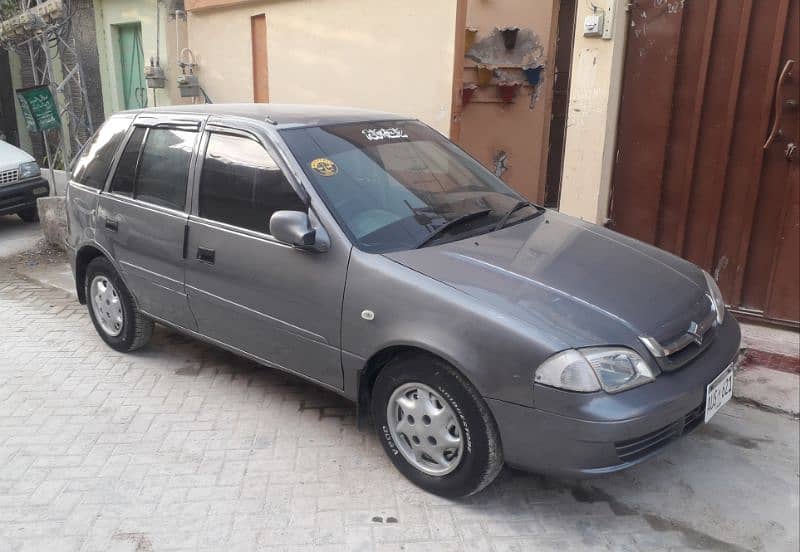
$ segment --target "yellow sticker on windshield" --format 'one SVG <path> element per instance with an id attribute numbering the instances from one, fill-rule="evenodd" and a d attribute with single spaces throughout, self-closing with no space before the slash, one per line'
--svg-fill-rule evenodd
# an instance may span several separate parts
<path id="1" fill-rule="evenodd" d="M 338 167 L 335 162 L 330 159 L 326 158 L 318 158 L 311 161 L 310 166 L 315 172 L 322 176 L 326 177 L 335 176 L 338 172 Z"/>

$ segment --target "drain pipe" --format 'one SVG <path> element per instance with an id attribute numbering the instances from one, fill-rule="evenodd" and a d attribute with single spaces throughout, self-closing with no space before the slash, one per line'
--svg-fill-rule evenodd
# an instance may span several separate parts
<path id="1" fill-rule="evenodd" d="M 160 0 L 156 0 L 156 57 L 155 55 L 156 66 L 160 67 Z M 157 89 L 153 87 L 153 103 L 154 107 L 157 107 Z M 152 59 L 151 62 L 152 65 Z"/>

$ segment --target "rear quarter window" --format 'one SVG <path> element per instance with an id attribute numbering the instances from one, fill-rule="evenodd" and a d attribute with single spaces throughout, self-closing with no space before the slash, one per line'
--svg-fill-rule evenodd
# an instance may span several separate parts
<path id="1" fill-rule="evenodd" d="M 95 133 L 74 165 L 72 173 L 72 181 L 97 189 L 102 189 L 109 171 L 114 155 L 132 121 L 130 117 L 115 117 L 110 119 Z"/>

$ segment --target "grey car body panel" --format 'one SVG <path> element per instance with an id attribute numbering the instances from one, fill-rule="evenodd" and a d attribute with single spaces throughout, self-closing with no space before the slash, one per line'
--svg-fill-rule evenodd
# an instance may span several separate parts
<path id="1" fill-rule="evenodd" d="M 200 332 L 296 372 L 302 372 L 317 380 L 341 389 L 342 377 L 339 343 L 340 312 L 349 252 L 340 246 L 323 255 L 298 251 L 265 235 L 260 236 L 226 228 L 219 223 L 190 219 L 186 281 L 190 301 Z M 198 260 L 194 254 L 199 246 L 215 250 L 214 265 Z"/>
<path id="2" fill-rule="evenodd" d="M 486 306 L 465 293 L 391 260 L 386 256 L 370 254 L 354 249 L 349 267 L 342 320 L 342 347 L 350 354 L 367 359 L 387 347 L 414 347 L 434 353 L 454 365 L 468 377 L 481 394 L 527 405 L 532 404 L 532 376 L 534 368 L 551 354 L 550 337 L 523 321 Z M 374 320 L 366 320 L 360 315 L 364 309 L 374 312 Z"/>
<path id="3" fill-rule="evenodd" d="M 66 241 L 70 251 L 75 251 L 85 246 L 92 247 L 98 247 L 95 238 L 95 222 L 100 192 L 96 189 L 73 182 L 70 182 L 66 189 L 66 201 L 67 217 L 69 222 Z"/>
<path id="4" fill-rule="evenodd" d="M 617 233 L 597 227 L 589 228 L 565 215 L 549 211 L 544 216 L 495 232 L 434 247 L 387 254 L 390 258 L 459 289 L 504 312 L 530 321 L 538 326 L 551 325 L 570 346 L 588 346 L 600 344 L 631 344 L 630 339 L 622 343 L 619 326 L 627 330 L 627 336 L 651 336 L 660 341 L 685 332 L 690 320 L 701 320 L 710 309 L 705 286 L 650 252 L 617 240 Z M 585 317 L 589 309 L 607 318 L 606 325 L 588 324 Z"/>
<path id="5" fill-rule="evenodd" d="M 196 329 L 197 325 L 190 309 L 184 283 L 185 262 L 182 256 L 182 244 L 187 215 L 170 210 L 147 205 L 113 194 L 101 194 L 98 210 L 98 224 L 97 231 L 98 241 L 116 259 L 128 288 L 137 299 L 140 308 L 149 314 L 170 320 L 188 329 Z M 113 220 L 118 229 L 112 232 L 105 225 L 105 220 Z"/>
<path id="6" fill-rule="evenodd" d="M 187 297 L 190 317 L 181 318 L 179 301 L 160 314 L 144 309 L 161 321 L 264 363 L 302 375 L 355 400 L 359 395 L 360 376 L 372 357 L 392 347 L 416 347 L 442 357 L 464 373 L 486 400 L 498 423 L 507 460 L 520 467 L 578 475 L 619 469 L 612 443 L 667 424 L 704 401 L 705 385 L 724 369 L 739 348 L 739 327 L 730 314 L 690 363 L 672 372 L 661 373 L 654 382 L 617 394 L 567 392 L 532 384 L 534 371 L 545 359 L 566 348 L 611 345 L 634 348 L 658 371 L 659 365 L 639 339 L 643 335 L 667 342 L 708 313 L 709 299 L 703 274 L 697 267 L 672 255 L 614 232 L 550 211 L 537 218 L 482 235 L 415 250 L 373 255 L 354 248 L 278 134 L 281 129 L 342 122 L 400 120 L 398 115 L 335 108 L 244 104 L 181 106 L 134 112 L 135 118 L 155 125 L 174 120 L 201 120 L 206 131 L 243 133 L 259 141 L 278 163 L 308 207 L 312 224 L 329 235 L 330 250 L 316 254 L 279 243 L 266 233 L 251 232 L 197 216 L 197 184 L 201 168 L 202 142 L 192 166 L 187 213 L 177 214 L 181 233 L 169 232 L 162 244 L 152 243 L 148 259 L 118 263 L 121 245 L 107 241 L 100 226 L 108 208 L 102 194 L 71 182 L 68 192 L 69 240 L 73 260 L 80 247 L 95 246 L 108 255 L 132 290 L 138 286 L 127 263 L 171 279 L 157 284 L 177 297 Z M 201 246 L 216 250 L 214 266 L 197 260 L 196 249 Z M 171 267 L 154 264 L 153 255 L 174 258 L 177 250 L 179 260 Z M 189 227 L 185 262 L 181 258 L 184 223 Z M 151 288 L 133 292 L 143 306 Z M 126 214 L 125 227 L 136 227 Z M 148 234 L 141 228 L 136 239 Z"/>
<path id="7" fill-rule="evenodd" d="M 616 395 L 601 393 L 575 394 L 535 385 L 536 407 L 531 408 L 493 399 L 486 400 L 498 424 L 505 458 L 508 464 L 521 469 L 561 476 L 593 476 L 620 470 L 641 462 L 658 452 L 660 448 L 631 462 L 620 461 L 614 443 L 647 435 L 678 421 L 688 413 L 704 403 L 706 388 L 738 354 L 740 334 L 738 324 L 731 316 L 727 316 L 714 343 L 686 369 L 660 375 L 655 381 Z"/>
<path id="8" fill-rule="evenodd" d="M 185 287 L 185 270 L 186 260 L 182 257 L 184 233 L 187 217 L 186 213 L 136 200 L 109 190 L 110 180 L 106 185 L 106 192 L 100 196 L 96 222 L 96 239 L 116 260 L 127 287 L 137 299 L 140 309 L 151 315 L 171 321 L 187 329 L 196 330 L 197 324 L 190 308 Z M 173 117 L 144 113 L 137 116 L 128 132 L 128 138 L 136 126 L 182 128 L 197 132 L 196 145 L 206 117 L 196 115 Z M 192 192 L 192 175 L 196 158 L 196 147 L 190 163 L 185 205 L 189 205 Z M 116 225 L 116 230 L 112 230 L 107 226 L 108 221 Z"/>
<path id="9" fill-rule="evenodd" d="M 102 193 L 106 188 L 111 179 L 117 162 L 126 140 L 122 140 L 113 156 L 102 188 L 98 189 L 78 183 L 70 179 L 66 188 L 65 194 L 67 217 L 67 232 L 66 243 L 69 261 L 74 273 L 76 272 L 76 258 L 81 251 L 87 248 L 98 251 L 108 259 L 117 271 L 121 278 L 125 280 L 118 262 L 97 236 L 97 222 L 99 201 Z M 128 119 L 131 124 L 135 117 L 130 113 L 122 113 L 111 116 L 117 119 Z M 80 298 L 82 294 L 81 289 L 84 283 L 76 279 L 76 290 Z"/>
<path id="10" fill-rule="evenodd" d="M 270 362 L 274 366 L 296 372 L 339 390 L 343 390 L 340 344 L 341 309 L 351 245 L 341 231 L 330 231 L 330 249 L 323 254 L 301 251 L 278 242 L 267 233 L 269 221 L 264 219 L 264 233 L 250 231 L 198 217 L 197 192 L 192 199 L 188 234 L 186 283 L 190 304 L 197 319 L 200 332 Z M 333 229 L 335 224 L 314 192 L 299 181 L 302 171 L 285 152 L 276 146 L 281 138 L 262 122 L 243 117 L 212 117 L 206 124 L 206 131 L 242 134 L 260 142 L 278 164 L 300 196 L 308 203 L 313 220 L 324 227 Z M 210 265 L 198 260 L 196 253 L 199 246 L 215 250 L 215 263 Z"/>

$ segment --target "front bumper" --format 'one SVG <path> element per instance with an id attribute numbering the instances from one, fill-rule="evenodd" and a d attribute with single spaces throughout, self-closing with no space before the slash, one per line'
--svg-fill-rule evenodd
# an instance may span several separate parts
<path id="1" fill-rule="evenodd" d="M 49 182 L 40 176 L 11 184 L 0 186 L 0 215 L 13 214 L 28 208 L 35 207 L 37 198 L 49 195 Z"/>
<path id="2" fill-rule="evenodd" d="M 729 312 L 710 347 L 688 365 L 677 371 L 659 375 L 654 382 L 614 395 L 603 393 L 573 393 L 542 386 L 535 386 L 533 408 L 493 399 L 486 399 L 499 427 L 505 460 L 511 466 L 528 471 L 569 477 L 597 475 L 621 470 L 642 462 L 703 422 L 706 387 L 736 358 L 740 344 L 740 328 Z"/>

